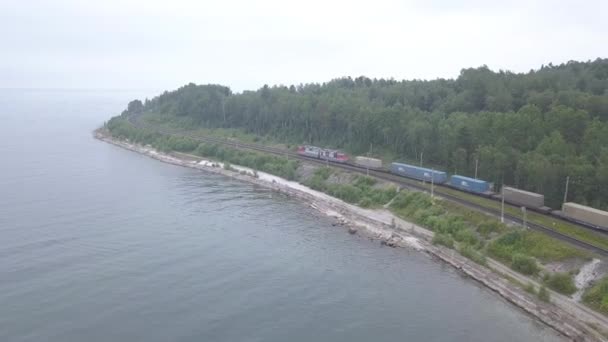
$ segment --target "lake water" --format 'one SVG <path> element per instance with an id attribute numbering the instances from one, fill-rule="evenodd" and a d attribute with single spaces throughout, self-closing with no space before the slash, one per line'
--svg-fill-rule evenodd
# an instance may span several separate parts
<path id="1" fill-rule="evenodd" d="M 246 183 L 162 163 L 93 139 L 91 131 L 124 108 L 129 100 L 155 92 L 114 91 L 2 90 L 0 94 L 0 335 L 0 341 L 410 341 L 561 341 L 560 337 L 496 295 L 444 265 L 419 252 L 381 247 L 378 242 L 347 234 L 343 228 L 332 227 L 330 219 L 319 216 L 307 205 Z"/>

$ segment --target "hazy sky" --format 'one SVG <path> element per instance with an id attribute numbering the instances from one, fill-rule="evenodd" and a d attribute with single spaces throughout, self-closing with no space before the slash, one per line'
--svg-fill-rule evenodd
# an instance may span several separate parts
<path id="1" fill-rule="evenodd" d="M 495 70 L 527 71 L 543 64 L 608 57 L 608 0 L 588 1 L 499 1 L 496 5 L 484 0 L 452 1 L 448 0 L 414 1 L 373 0 L 365 1 L 300 0 L 236 1 L 83 1 L 58 0 L 38 1 L 1 0 L 0 8 L 0 87 L 57 88 L 131 88 L 172 89 L 187 83 L 222 83 L 237 91 L 256 88 L 264 84 L 293 84 L 324 81 L 341 76 L 392 77 L 398 79 L 456 77 L 461 68 L 486 65 Z"/>

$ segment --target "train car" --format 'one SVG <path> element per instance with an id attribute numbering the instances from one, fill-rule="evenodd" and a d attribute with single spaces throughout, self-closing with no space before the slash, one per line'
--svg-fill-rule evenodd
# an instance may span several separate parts
<path id="1" fill-rule="evenodd" d="M 365 167 L 367 168 L 378 169 L 382 168 L 382 160 L 379 159 L 360 156 L 356 156 L 358 157 L 355 157 L 355 164 L 359 166 Z"/>
<path id="2" fill-rule="evenodd" d="M 589 224 L 595 227 L 599 228 L 603 230 L 608 230 L 608 212 L 571 202 L 563 204 L 561 213 L 559 215 L 571 220 L 577 221 L 584 224 Z"/>
<path id="3" fill-rule="evenodd" d="M 503 186 L 502 190 L 502 194 L 506 202 L 516 205 L 523 206 L 530 208 L 546 208 L 544 205 L 544 195 L 523 190 L 511 187 Z"/>
<path id="4" fill-rule="evenodd" d="M 326 149 L 307 145 L 299 146 L 297 152 L 298 154 L 314 158 L 331 161 L 333 162 L 344 163 L 348 162 L 349 159 L 347 155 L 341 152 L 336 150 Z"/>
<path id="5" fill-rule="evenodd" d="M 449 182 L 447 184 L 455 188 L 469 192 L 487 195 L 491 194 L 493 184 L 489 182 L 482 180 L 472 178 L 459 175 L 452 175 Z"/>
<path id="6" fill-rule="evenodd" d="M 433 182 L 437 184 L 444 184 L 447 180 L 447 174 L 444 172 L 415 166 L 407 164 L 397 163 L 392 163 L 390 169 L 391 173 L 398 175 L 416 179 L 429 182 Z"/>
<path id="7" fill-rule="evenodd" d="M 321 150 L 319 147 L 304 145 L 306 146 L 299 146 L 297 150 L 298 154 L 310 157 L 316 158 L 320 158 L 320 154 Z"/>

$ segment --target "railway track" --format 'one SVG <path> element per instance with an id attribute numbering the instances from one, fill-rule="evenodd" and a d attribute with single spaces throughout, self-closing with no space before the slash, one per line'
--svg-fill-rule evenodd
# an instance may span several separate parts
<path id="1" fill-rule="evenodd" d="M 374 170 L 348 164 L 337 163 L 329 161 L 324 161 L 317 159 L 300 155 L 296 153 L 282 149 L 255 144 L 244 144 L 234 140 L 209 137 L 202 137 L 180 132 L 148 126 L 138 121 L 139 114 L 130 116 L 127 120 L 136 127 L 151 129 L 163 135 L 187 137 L 197 141 L 224 145 L 239 149 L 245 149 L 303 160 L 321 165 L 325 165 L 340 168 L 348 171 L 367 174 L 371 176 L 398 184 L 403 187 L 420 191 L 429 192 L 428 188 L 422 185 L 418 182 L 394 175 L 386 171 Z M 543 225 L 527 221 L 526 227 L 546 234 L 571 244 L 580 248 L 588 250 L 603 256 L 608 256 L 608 250 L 554 230 Z M 501 217 L 501 211 L 486 207 L 444 192 L 440 188 L 435 190 L 435 194 L 447 200 L 496 217 Z M 514 215 L 504 212 L 504 218 L 518 224 L 524 224 L 523 219 Z"/>

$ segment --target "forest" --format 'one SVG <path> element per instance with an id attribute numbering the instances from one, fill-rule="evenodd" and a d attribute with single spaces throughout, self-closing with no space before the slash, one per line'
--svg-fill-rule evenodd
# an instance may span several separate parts
<path id="1" fill-rule="evenodd" d="M 352 154 L 368 154 L 381 157 L 386 161 L 408 161 L 462 175 L 473 176 L 477 165 L 477 177 L 494 182 L 497 188 L 503 184 L 545 194 L 547 205 L 558 209 L 563 201 L 566 177 L 570 177 L 568 200 L 607 210 L 608 204 L 608 58 L 584 62 L 573 61 L 558 65 L 547 64 L 526 73 L 490 70 L 487 66 L 463 69 L 456 79 L 417 80 L 371 79 L 363 76 L 338 78 L 321 84 L 262 86 L 259 90 L 234 93 L 226 86 L 189 84 L 178 89 L 144 101 L 134 100 L 123 113 L 153 113 L 168 121 L 178 122 L 184 127 L 233 128 L 288 143 L 299 144 L 303 143 L 342 149 Z"/>

